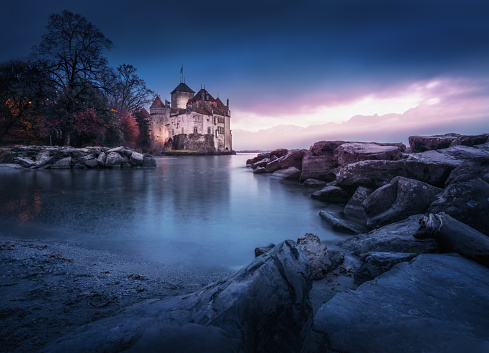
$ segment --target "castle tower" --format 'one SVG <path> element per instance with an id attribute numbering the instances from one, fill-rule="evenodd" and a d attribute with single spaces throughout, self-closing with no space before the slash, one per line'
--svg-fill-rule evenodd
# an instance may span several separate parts
<path id="1" fill-rule="evenodd" d="M 181 82 L 171 93 L 171 108 L 176 109 L 186 109 L 187 103 L 193 96 L 195 92 L 183 82 Z"/>

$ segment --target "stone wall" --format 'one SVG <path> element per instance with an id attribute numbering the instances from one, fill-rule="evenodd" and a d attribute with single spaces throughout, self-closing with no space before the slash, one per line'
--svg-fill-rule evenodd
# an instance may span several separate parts
<path id="1" fill-rule="evenodd" d="M 214 145 L 214 136 L 207 134 L 182 134 L 174 136 L 173 141 L 173 150 L 186 150 L 198 152 L 204 154 L 216 154 L 216 149 Z"/>

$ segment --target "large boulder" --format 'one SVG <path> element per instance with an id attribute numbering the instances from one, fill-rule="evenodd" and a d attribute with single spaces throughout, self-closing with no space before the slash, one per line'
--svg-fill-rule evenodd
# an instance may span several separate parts
<path id="1" fill-rule="evenodd" d="M 333 155 L 321 155 L 319 156 L 311 155 L 310 152 L 306 152 L 302 160 L 302 168 L 301 180 L 314 179 L 324 181 L 332 181 L 336 179 L 336 175 L 333 170 L 338 166 L 336 159 L 334 159 Z"/>
<path id="2" fill-rule="evenodd" d="M 120 154 L 116 151 L 109 152 L 111 151 L 109 149 L 106 160 L 105 165 L 110 167 L 113 166 L 119 166 L 127 162 L 127 159 L 125 158 Z"/>
<path id="3" fill-rule="evenodd" d="M 143 165 L 144 161 L 144 155 L 140 153 L 136 152 L 132 152 L 132 153 L 130 156 L 129 161 L 132 165 L 139 166 Z"/>
<path id="4" fill-rule="evenodd" d="M 489 139 L 489 134 L 485 133 L 487 134 L 475 135 L 463 135 L 459 136 L 453 140 L 452 141 L 450 145 L 450 146 L 463 145 L 472 147 L 473 146 L 482 144 L 486 143 Z"/>
<path id="5" fill-rule="evenodd" d="M 285 169 L 293 167 L 300 170 L 302 167 L 302 161 L 303 157 L 307 150 L 303 149 L 294 149 L 288 151 L 287 155 L 284 156 L 279 158 L 279 166 L 281 169 Z"/>
<path id="6" fill-rule="evenodd" d="M 36 162 L 30 158 L 28 157 L 20 157 L 16 159 L 16 162 L 23 167 L 26 168 L 34 167 L 36 164 Z"/>
<path id="7" fill-rule="evenodd" d="M 419 254 L 413 253 L 406 253 L 384 252 L 373 252 L 366 255 L 363 263 L 354 273 L 354 280 L 356 284 L 361 284 L 377 277 L 383 273 L 388 271 L 398 263 L 410 261 Z"/>
<path id="8" fill-rule="evenodd" d="M 319 200 L 324 201 L 331 203 L 337 203 L 344 204 L 349 201 L 350 195 L 341 188 L 337 186 L 327 186 L 311 194 L 311 198 Z"/>
<path id="9" fill-rule="evenodd" d="M 344 259 L 344 253 L 339 251 L 328 250 L 326 246 L 321 243 L 319 237 L 315 234 L 307 233 L 302 237 L 298 238 L 297 245 L 303 249 L 309 260 L 314 280 L 318 280 L 324 278 L 328 273 L 340 265 Z"/>
<path id="10" fill-rule="evenodd" d="M 281 169 L 279 160 L 277 157 L 266 164 L 265 169 L 268 171 L 266 172 L 272 173 L 276 171 Z"/>
<path id="11" fill-rule="evenodd" d="M 412 152 L 423 152 L 429 150 L 434 150 L 441 149 L 449 147 L 452 142 L 457 139 L 461 135 L 453 133 L 443 135 L 421 136 L 409 136 L 409 144 Z"/>
<path id="12" fill-rule="evenodd" d="M 416 239 L 434 238 L 442 251 L 449 252 L 456 252 L 464 257 L 475 261 L 485 266 L 489 267 L 489 237 L 481 233 L 469 226 L 460 222 L 446 214 L 428 214 L 420 223 L 420 228 L 414 236 Z"/>
<path id="13" fill-rule="evenodd" d="M 411 263 L 404 262 L 373 280 L 363 284 L 355 290 L 339 293 L 319 309 L 314 319 L 314 330 L 325 337 L 324 344 L 316 351 L 327 351 L 357 353 L 399 353 L 439 352 L 454 353 L 464 352 L 481 353 L 489 351 L 489 339 L 487 333 L 489 323 L 489 269 L 481 265 L 456 255 L 425 254 L 417 256 Z"/>
<path id="14" fill-rule="evenodd" d="M 270 152 L 270 159 L 273 159 L 273 157 L 279 158 L 284 156 L 287 155 L 288 151 L 288 149 L 282 148 L 278 148 L 280 149 L 276 149 Z"/>
<path id="15" fill-rule="evenodd" d="M 363 203 L 367 198 L 373 191 L 372 189 L 361 186 L 359 186 L 356 190 L 352 197 L 350 198 L 343 211 L 345 216 L 352 219 L 366 224 L 367 218 L 364 207 L 363 208 Z"/>
<path id="16" fill-rule="evenodd" d="M 293 180 L 298 181 L 300 177 L 301 173 L 302 172 L 298 169 L 294 167 L 288 167 L 290 168 L 279 170 L 274 172 L 273 175 L 287 180 Z"/>
<path id="17" fill-rule="evenodd" d="M 415 180 L 402 177 L 395 177 L 390 183 L 374 191 L 364 200 L 363 204 L 367 217 L 367 225 L 372 228 L 377 228 L 386 224 L 397 222 L 412 215 L 424 213 L 430 205 L 443 190 L 428 184 Z"/>
<path id="18" fill-rule="evenodd" d="M 375 252 L 422 253 L 429 253 L 440 252 L 434 239 L 429 239 L 421 240 L 414 238 L 414 234 L 419 230 L 419 220 L 425 215 L 413 215 L 402 221 L 390 224 L 378 229 L 373 230 L 366 234 L 362 234 L 351 237 L 338 243 L 341 246 L 352 251 L 355 256 L 362 257 L 369 253 Z"/>
<path id="19" fill-rule="evenodd" d="M 340 146 L 345 143 L 348 143 L 345 141 L 318 141 L 311 146 L 309 150 L 309 154 L 316 156 L 326 155 L 330 156 L 334 156 L 334 151 Z"/>
<path id="20" fill-rule="evenodd" d="M 312 314 L 309 292 L 312 286 L 312 279 L 309 261 L 303 250 L 291 241 L 285 241 L 267 253 L 258 257 L 251 263 L 226 280 L 214 283 L 197 292 L 165 300 L 155 300 L 132 307 L 118 315 L 95 322 L 76 330 L 44 348 L 41 352 L 114 352 L 124 350 L 142 352 L 150 351 L 181 352 L 299 352 L 306 334 L 310 329 Z M 195 342 L 196 338 L 204 341 Z"/>
<path id="21" fill-rule="evenodd" d="M 361 224 L 356 223 L 350 220 L 346 219 L 341 214 L 339 215 L 332 212 L 322 210 L 319 213 L 320 217 L 334 230 L 338 232 L 349 234 L 360 234 L 369 231 L 367 227 Z"/>
<path id="22" fill-rule="evenodd" d="M 479 178 L 471 180 L 451 183 L 437 199 L 433 201 L 427 211 L 429 213 L 438 213 L 443 212 L 489 236 L 489 183 Z"/>
<path id="23" fill-rule="evenodd" d="M 489 182 L 489 163 L 473 162 L 466 162 L 455 168 L 450 174 L 446 182 L 446 186 L 447 186 L 453 183 L 466 181 L 475 179 L 479 178 L 485 181 L 485 182 Z"/>
<path id="24" fill-rule="evenodd" d="M 346 143 L 341 145 L 334 151 L 334 155 L 340 165 L 344 165 L 364 160 L 397 160 L 401 158 L 401 151 L 399 147 L 395 146 L 383 146 L 372 143 Z"/>
<path id="25" fill-rule="evenodd" d="M 71 166 L 72 157 L 66 157 L 61 159 L 60 159 L 54 163 L 51 167 L 53 169 L 69 169 Z"/>

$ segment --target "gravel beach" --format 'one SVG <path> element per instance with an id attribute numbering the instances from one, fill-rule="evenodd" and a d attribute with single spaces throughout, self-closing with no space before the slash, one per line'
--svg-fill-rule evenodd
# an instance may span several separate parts
<path id="1" fill-rule="evenodd" d="M 0 234 L 0 345 L 2 352 L 31 352 L 37 350 L 53 340 L 64 335 L 75 328 L 102 318 L 114 315 L 128 306 L 150 299 L 179 295 L 195 291 L 214 281 L 224 278 L 233 273 L 231 269 L 223 268 L 203 270 L 167 267 L 162 264 L 99 250 L 89 249 L 76 245 L 44 240 L 25 240 L 13 238 Z"/>

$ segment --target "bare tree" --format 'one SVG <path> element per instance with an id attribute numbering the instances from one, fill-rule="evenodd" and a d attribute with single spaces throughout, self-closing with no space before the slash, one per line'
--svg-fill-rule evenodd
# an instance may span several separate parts
<path id="1" fill-rule="evenodd" d="M 103 75 L 108 71 L 107 59 L 103 55 L 103 51 L 111 48 L 112 42 L 104 36 L 102 32 L 81 15 L 66 10 L 59 14 L 50 15 L 47 27 L 48 32 L 44 35 L 40 44 L 33 48 L 33 55 L 37 63 L 49 74 L 49 78 L 56 88 L 58 95 L 57 103 L 59 107 L 58 113 L 59 125 L 63 132 L 64 144 L 70 145 L 70 135 L 73 130 L 75 121 L 74 117 L 76 113 L 84 110 L 87 106 L 83 100 L 85 96 L 90 95 L 89 91 L 100 88 Z"/>

